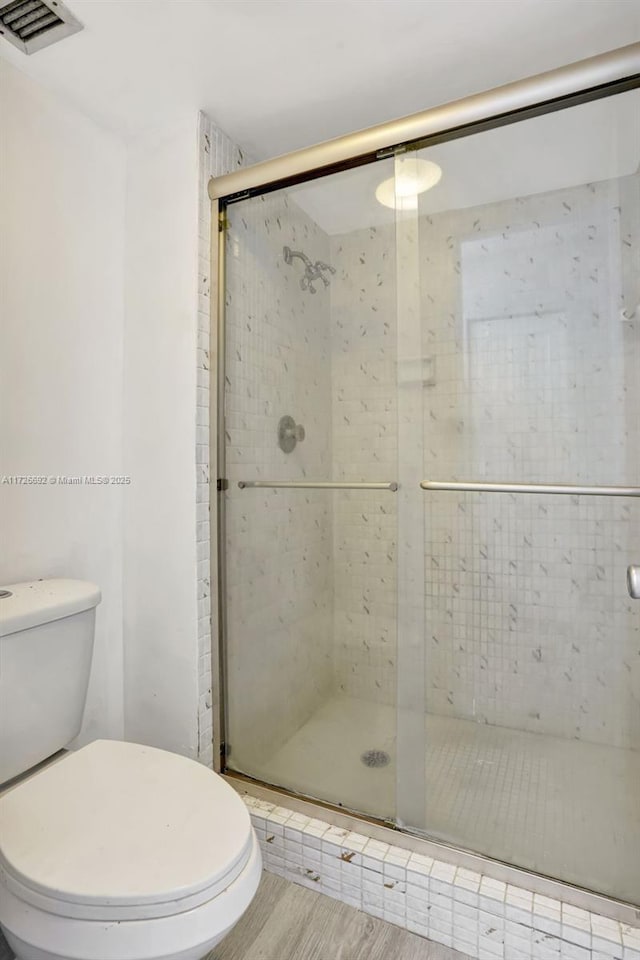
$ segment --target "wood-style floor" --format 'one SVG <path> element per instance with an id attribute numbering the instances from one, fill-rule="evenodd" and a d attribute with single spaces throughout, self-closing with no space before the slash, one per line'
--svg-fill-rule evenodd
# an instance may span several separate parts
<path id="1" fill-rule="evenodd" d="M 258 892 L 248 911 L 224 941 L 208 956 L 205 960 L 467 960 L 463 955 L 439 944 L 431 942 L 384 921 L 371 917 L 352 907 L 265 872 Z"/>
<path id="2" fill-rule="evenodd" d="M 384 921 L 373 918 L 347 905 L 265 872 L 258 892 L 248 911 L 229 935 L 205 960 L 468 960 L 462 954 L 412 934 Z M 13 956 L 0 932 L 0 960 L 13 960 Z"/>

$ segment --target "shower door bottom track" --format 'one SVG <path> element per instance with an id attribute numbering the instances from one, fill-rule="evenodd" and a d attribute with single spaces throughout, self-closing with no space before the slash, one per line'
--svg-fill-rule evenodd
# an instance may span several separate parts
<path id="1" fill-rule="evenodd" d="M 341 807 L 315 798 L 311 798 L 231 770 L 224 770 L 221 775 L 239 794 L 252 797 L 324 822 L 341 829 L 345 829 L 378 841 L 445 862 L 562 902 L 592 913 L 634 926 L 640 925 L 640 907 L 621 901 L 533 872 L 398 827 L 390 822 L 346 810 Z"/>

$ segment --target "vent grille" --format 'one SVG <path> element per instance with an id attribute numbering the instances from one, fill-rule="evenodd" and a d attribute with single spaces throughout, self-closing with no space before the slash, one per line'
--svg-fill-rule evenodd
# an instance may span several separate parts
<path id="1" fill-rule="evenodd" d="M 63 19 L 59 17 L 41 0 L 15 0 L 0 11 L 0 19 L 3 25 L 9 29 L 23 42 L 36 36 L 57 24 L 63 23 Z"/>
<path id="2" fill-rule="evenodd" d="M 10 0 L 4 3 L 0 1 L 0 33 L 25 53 L 30 54 L 63 38 L 82 29 L 82 25 L 76 19 L 59 0 Z"/>

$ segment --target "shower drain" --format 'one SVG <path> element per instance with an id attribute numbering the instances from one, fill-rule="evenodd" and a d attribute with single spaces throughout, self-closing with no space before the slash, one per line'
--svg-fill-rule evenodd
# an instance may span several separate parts
<path id="1" fill-rule="evenodd" d="M 389 764 L 390 760 L 390 757 L 388 753 L 382 750 L 371 749 L 364 752 L 361 756 L 361 761 L 366 767 L 375 768 L 383 767 Z"/>

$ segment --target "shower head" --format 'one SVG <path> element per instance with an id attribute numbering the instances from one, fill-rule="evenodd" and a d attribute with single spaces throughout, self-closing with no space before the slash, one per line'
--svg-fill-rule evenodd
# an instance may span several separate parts
<path id="1" fill-rule="evenodd" d="M 329 264 L 319 260 L 314 263 L 301 251 L 294 251 L 287 246 L 283 246 L 283 253 L 284 262 L 289 265 L 292 264 L 294 258 L 299 258 L 303 263 L 305 267 L 305 271 L 300 281 L 300 288 L 308 291 L 315 295 L 316 289 L 313 282 L 320 279 L 325 287 L 329 286 L 330 280 L 324 274 L 325 272 L 336 273 L 335 268 Z"/>

